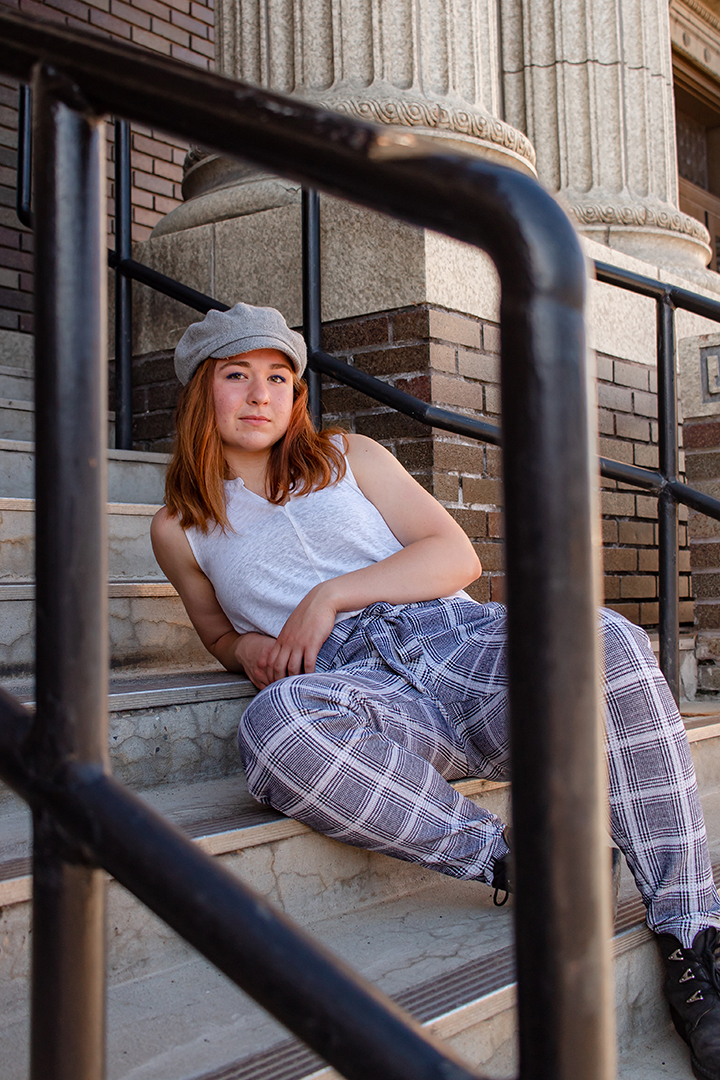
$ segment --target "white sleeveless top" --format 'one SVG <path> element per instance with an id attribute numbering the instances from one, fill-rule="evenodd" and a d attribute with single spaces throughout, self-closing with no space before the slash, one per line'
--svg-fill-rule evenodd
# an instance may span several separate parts
<path id="1" fill-rule="evenodd" d="M 185 531 L 197 563 L 213 585 L 218 601 L 237 633 L 256 631 L 275 637 L 299 602 L 318 583 L 376 563 L 403 548 L 376 507 L 363 495 L 346 460 L 347 471 L 342 481 L 304 496 L 291 496 L 286 505 L 275 505 L 246 488 L 241 478 L 225 482 L 226 508 L 230 528 L 224 531 L 217 525 L 205 535 L 193 526 Z M 339 613 L 337 622 L 357 613 Z"/>

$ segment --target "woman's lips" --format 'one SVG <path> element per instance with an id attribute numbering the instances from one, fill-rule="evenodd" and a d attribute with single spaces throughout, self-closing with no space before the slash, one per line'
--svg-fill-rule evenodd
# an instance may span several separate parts
<path id="1" fill-rule="evenodd" d="M 255 424 L 262 424 L 270 422 L 268 417 L 260 416 L 245 416 L 239 418 L 244 422 Z"/>

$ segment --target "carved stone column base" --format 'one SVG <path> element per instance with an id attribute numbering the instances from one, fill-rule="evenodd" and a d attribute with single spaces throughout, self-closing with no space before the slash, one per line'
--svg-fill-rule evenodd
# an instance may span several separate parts
<path id="1" fill-rule="evenodd" d="M 641 200 L 636 197 L 611 194 L 595 189 L 582 194 L 565 189 L 558 197 L 575 221 L 580 232 L 590 238 L 656 266 L 676 267 L 685 270 L 703 271 L 711 257 L 709 234 L 702 224 L 670 204 L 651 198 Z"/>
<path id="2" fill-rule="evenodd" d="M 409 128 L 417 135 L 433 138 L 439 152 L 463 152 L 502 164 L 536 177 L 534 148 L 523 134 L 477 105 L 471 106 L 459 99 L 399 90 L 380 81 L 360 93 L 341 83 L 324 92 L 305 91 L 299 96 L 315 105 L 404 132 Z M 259 171 L 247 165 L 193 148 L 186 159 L 182 192 L 186 202 L 168 214 L 153 230 L 154 237 L 282 206 L 300 199 L 300 187 L 296 184 Z"/>

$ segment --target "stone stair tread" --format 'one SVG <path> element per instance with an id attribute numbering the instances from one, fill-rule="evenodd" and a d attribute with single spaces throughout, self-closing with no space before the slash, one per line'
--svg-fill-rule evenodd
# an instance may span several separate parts
<path id="1" fill-rule="evenodd" d="M 106 451 L 108 459 L 113 460 L 133 462 L 147 462 L 161 464 L 167 464 L 170 460 L 169 454 L 146 451 L 122 450 L 110 448 Z M 0 450 L 6 450 L 30 453 L 34 453 L 34 442 L 23 440 L 0 439 Z"/>

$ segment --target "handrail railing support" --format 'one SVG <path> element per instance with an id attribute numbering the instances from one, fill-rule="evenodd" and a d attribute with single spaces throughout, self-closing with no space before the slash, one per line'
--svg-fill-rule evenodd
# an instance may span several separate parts
<path id="1" fill-rule="evenodd" d="M 118 262 L 115 274 L 115 448 L 128 450 L 132 449 L 132 282 L 119 268 L 122 261 L 131 258 L 131 175 L 130 126 L 127 121 L 115 120 L 115 251 Z"/>
<path id="2" fill-rule="evenodd" d="M 321 348 L 321 277 L 320 254 L 320 214 L 319 195 L 316 190 L 302 188 L 302 272 L 303 294 L 303 330 L 309 357 Z M 316 429 L 320 428 L 322 420 L 321 385 L 321 374 L 309 366 L 305 375 L 308 387 L 308 408 Z"/>
<path id="3" fill-rule="evenodd" d="M 37 714 L 26 745 L 34 773 L 61 781 L 70 763 L 88 776 L 109 771 L 107 717 L 108 642 L 105 449 L 107 417 L 105 178 L 106 167 L 104 125 L 79 98 L 79 89 L 52 69 L 38 64 L 34 71 L 36 250 L 36 358 L 42 377 L 35 380 L 36 424 L 36 558 Z M 105 878 L 44 808 L 34 806 L 31 1080 L 101 1080 L 104 1075 L 105 953 L 104 926 Z"/>
<path id="4" fill-rule="evenodd" d="M 31 132 L 32 126 L 32 104 L 30 86 L 23 82 L 19 89 L 18 114 L 17 184 L 16 193 L 16 210 L 17 216 L 22 225 L 29 229 L 33 229 L 33 218 L 31 206 L 32 142 Z"/>
<path id="5" fill-rule="evenodd" d="M 678 507 L 670 484 L 677 481 L 678 463 L 677 406 L 674 314 L 675 307 L 670 296 L 666 293 L 657 299 L 657 359 L 658 377 L 659 463 L 660 471 L 667 482 L 658 496 L 659 600 L 659 632 L 660 666 L 677 703 L 679 700 L 679 608 L 678 585 Z"/>

